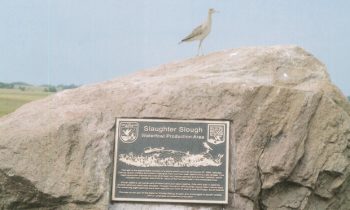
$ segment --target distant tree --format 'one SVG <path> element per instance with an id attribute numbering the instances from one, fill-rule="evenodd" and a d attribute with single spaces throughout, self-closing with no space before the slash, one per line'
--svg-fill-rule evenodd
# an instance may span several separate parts
<path id="1" fill-rule="evenodd" d="M 348 100 L 350 101 L 350 96 L 348 96 Z"/>
<path id="2" fill-rule="evenodd" d="M 8 83 L 4 83 L 0 82 L 0 88 L 13 89 L 14 88 L 14 84 Z"/>
<path id="3" fill-rule="evenodd" d="M 69 89 L 73 89 L 78 87 L 78 86 L 74 84 L 66 85 L 60 84 L 62 85 L 58 85 L 57 88 L 61 90 Z"/>
<path id="4" fill-rule="evenodd" d="M 21 86 L 18 88 L 22 91 L 25 91 L 27 89 L 25 87 Z"/>
<path id="5" fill-rule="evenodd" d="M 44 91 L 47 92 L 57 92 L 57 90 L 55 86 L 49 86 L 45 88 Z"/>
<path id="6" fill-rule="evenodd" d="M 31 86 L 33 85 L 23 82 L 12 82 L 14 83 L 10 83 L 13 84 L 15 86 Z"/>

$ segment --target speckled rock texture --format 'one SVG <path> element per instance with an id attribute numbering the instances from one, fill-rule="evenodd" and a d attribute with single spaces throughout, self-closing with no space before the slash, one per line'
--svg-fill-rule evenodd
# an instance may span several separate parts
<path id="1" fill-rule="evenodd" d="M 106 209 L 154 209 L 211 210 L 218 209 L 247 210 L 290 210 L 294 209 L 309 210 L 350 210 L 350 104 L 340 91 L 332 84 L 324 65 L 310 54 L 296 46 L 273 46 L 271 47 L 256 47 L 227 50 L 179 62 L 166 64 L 153 69 L 138 72 L 126 77 L 61 92 L 41 100 L 24 105 L 15 112 L 0 118 L 0 209 L 89 209 L 93 210 Z M 186 119 L 231 119 L 230 160 L 229 195 L 230 201 L 228 205 L 131 203 L 111 203 L 110 199 L 115 117 L 144 117 Z"/>

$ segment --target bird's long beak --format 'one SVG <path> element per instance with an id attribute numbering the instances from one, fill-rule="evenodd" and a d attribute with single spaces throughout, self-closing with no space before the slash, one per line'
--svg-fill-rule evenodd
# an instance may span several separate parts
<path id="1" fill-rule="evenodd" d="M 214 13 L 221 13 L 217 10 L 214 10 Z"/>

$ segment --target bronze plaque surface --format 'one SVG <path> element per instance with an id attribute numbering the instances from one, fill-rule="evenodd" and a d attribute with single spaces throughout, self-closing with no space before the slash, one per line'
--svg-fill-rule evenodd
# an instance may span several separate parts
<path id="1" fill-rule="evenodd" d="M 116 121 L 116 128 L 113 175 L 112 192 L 112 201 L 136 201 L 159 202 L 204 203 L 215 203 L 224 204 L 228 202 L 228 178 L 229 132 L 230 122 L 225 120 L 178 120 L 150 119 L 118 118 Z"/>

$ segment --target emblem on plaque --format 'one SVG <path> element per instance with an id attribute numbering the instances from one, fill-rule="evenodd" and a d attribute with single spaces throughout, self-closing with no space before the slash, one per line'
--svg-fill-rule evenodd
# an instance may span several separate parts
<path id="1" fill-rule="evenodd" d="M 136 122 L 122 122 L 120 123 L 119 136 L 123 143 L 132 143 L 138 138 L 139 124 Z"/>
<path id="2" fill-rule="evenodd" d="M 224 143 L 225 141 L 225 125 L 223 124 L 209 124 L 208 127 L 208 142 L 216 145 L 219 144 Z"/>

